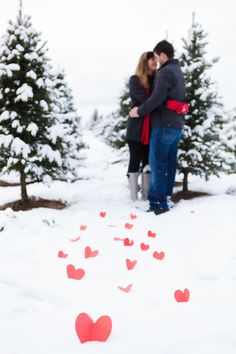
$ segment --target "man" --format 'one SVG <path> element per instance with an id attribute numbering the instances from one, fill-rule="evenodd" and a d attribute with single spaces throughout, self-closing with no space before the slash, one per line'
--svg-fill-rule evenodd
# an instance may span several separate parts
<path id="1" fill-rule="evenodd" d="M 184 98 L 185 89 L 184 78 L 179 66 L 178 60 L 174 59 L 174 47 L 164 39 L 156 45 L 154 49 L 154 54 L 156 59 L 159 64 L 159 69 L 157 73 L 155 85 L 152 94 L 141 106 L 133 108 L 130 112 L 130 118 L 144 117 L 147 113 L 151 113 L 151 128 L 150 155 L 151 177 L 151 182 L 149 194 L 150 211 L 152 211 L 157 215 L 168 211 L 168 197 L 172 195 L 175 179 L 177 160 L 177 147 L 182 134 L 182 129 L 184 121 L 183 111 L 176 109 L 175 104 L 181 104 Z M 170 105 L 174 103 L 174 110 Z"/>

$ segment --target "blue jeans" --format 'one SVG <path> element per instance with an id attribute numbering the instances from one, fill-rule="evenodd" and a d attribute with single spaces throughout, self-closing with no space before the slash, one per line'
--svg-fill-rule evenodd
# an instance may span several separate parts
<path id="1" fill-rule="evenodd" d="M 182 134 L 182 129 L 176 128 L 154 127 L 156 128 L 152 128 L 151 134 L 150 147 L 150 153 L 151 181 L 148 199 L 150 203 L 150 209 L 154 210 L 162 208 L 167 208 L 167 196 L 171 195 L 173 190 L 176 172 L 177 158 L 177 152 L 178 144 Z"/>

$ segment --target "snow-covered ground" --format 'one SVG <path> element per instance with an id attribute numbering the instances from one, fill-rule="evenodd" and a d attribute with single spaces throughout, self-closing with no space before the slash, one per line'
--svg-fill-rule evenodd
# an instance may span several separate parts
<path id="1" fill-rule="evenodd" d="M 71 184 L 56 182 L 49 188 L 40 184 L 29 185 L 28 190 L 30 195 L 65 200 L 71 205 L 62 211 L 41 208 L 25 212 L 14 212 L 10 209 L 0 212 L 0 287 L 0 353 L 5 354 L 145 354 L 235 354 L 236 350 L 236 195 L 225 193 L 236 186 L 236 175 L 212 178 L 207 182 L 198 178 L 191 178 L 191 189 L 210 192 L 211 196 L 181 202 L 168 213 L 158 216 L 138 210 L 130 204 L 126 178 L 126 167 L 117 161 L 116 152 L 86 131 L 86 139 L 90 147 L 86 166 L 80 171 L 83 179 Z M 75 321 L 78 315 L 87 312 L 95 321 L 102 315 L 110 315 L 113 325 L 111 334 L 106 343 L 96 342 L 80 343 L 75 330 Z M 19 199 L 19 187 L 0 188 L 1 203 Z M 85 276 L 80 280 L 68 279 L 66 270 L 68 263 L 85 270 Z M 174 296 L 175 289 L 190 290 L 190 298 L 188 303 L 176 303 Z M 84 252 L 86 245 L 100 252 L 96 257 L 85 259 Z M 115 237 L 133 239 L 134 246 L 124 246 L 122 241 L 114 241 Z M 138 260 L 134 270 L 127 270 L 125 260 Z M 162 261 L 153 257 L 153 251 L 166 253 Z M 122 292 L 117 286 L 125 287 L 132 283 L 130 293 Z M 143 252 L 140 248 L 140 242 L 150 245 L 149 250 Z M 59 250 L 68 254 L 68 258 L 58 258 Z M 148 231 L 156 232 L 156 237 L 148 237 Z M 126 223 L 133 224 L 131 229 L 124 228 Z M 130 213 L 137 215 L 137 219 L 131 219 Z M 105 218 L 99 215 L 101 211 L 106 212 Z M 80 229 L 81 225 L 88 226 L 84 231 Z"/>

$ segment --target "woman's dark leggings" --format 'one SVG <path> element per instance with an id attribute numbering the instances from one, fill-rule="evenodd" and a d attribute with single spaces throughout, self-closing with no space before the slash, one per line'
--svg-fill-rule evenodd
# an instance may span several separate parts
<path id="1" fill-rule="evenodd" d="M 129 165 L 128 169 L 128 173 L 131 172 L 136 172 L 143 171 L 144 167 L 149 164 L 149 145 L 143 145 L 141 142 L 128 140 L 127 142 L 129 147 L 130 155 Z"/>

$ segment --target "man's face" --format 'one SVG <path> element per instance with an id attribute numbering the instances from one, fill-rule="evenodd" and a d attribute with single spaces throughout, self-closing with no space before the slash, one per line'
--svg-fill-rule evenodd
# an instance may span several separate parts
<path id="1" fill-rule="evenodd" d="M 154 54 L 156 61 L 160 67 L 161 66 L 167 61 L 168 61 L 168 56 L 167 58 L 166 54 L 162 53 L 161 52 L 159 56 L 158 54 L 154 52 Z"/>

